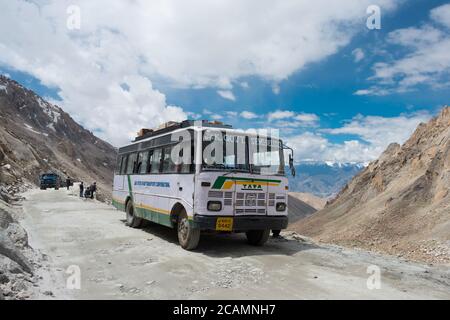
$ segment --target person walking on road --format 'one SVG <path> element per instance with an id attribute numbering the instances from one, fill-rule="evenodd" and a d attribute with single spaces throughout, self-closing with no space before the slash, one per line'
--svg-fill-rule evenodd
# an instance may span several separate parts
<path id="1" fill-rule="evenodd" d="M 79 196 L 82 197 L 83 197 L 84 191 L 84 187 L 83 182 L 80 182 L 79 189 Z"/>
<path id="2" fill-rule="evenodd" d="M 70 185 L 71 181 L 69 176 L 67 176 L 66 183 L 67 190 L 69 190 Z"/>
<path id="3" fill-rule="evenodd" d="M 95 193 L 97 189 L 96 182 L 94 182 L 90 187 L 90 196 L 92 200 L 94 197 L 94 191 Z"/>

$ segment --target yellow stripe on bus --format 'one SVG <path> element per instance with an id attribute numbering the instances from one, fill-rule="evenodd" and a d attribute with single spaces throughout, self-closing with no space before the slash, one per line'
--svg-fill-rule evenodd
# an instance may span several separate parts
<path id="1" fill-rule="evenodd" d="M 170 214 L 170 211 L 158 208 L 157 208 L 150 206 L 142 204 L 138 205 L 140 206 L 137 205 L 136 207 L 143 209 L 145 209 L 153 211 L 159 213 L 166 214 Z"/>
<path id="2" fill-rule="evenodd" d="M 112 200 L 121 204 L 125 204 L 125 202 L 120 200 L 116 198 L 112 198 Z"/>
<path id="3" fill-rule="evenodd" d="M 139 204 L 141 205 L 136 205 L 136 208 L 144 209 L 167 215 L 170 215 L 171 212 L 170 211 L 145 205 L 143 204 Z M 125 203 L 118 199 L 114 198 L 112 198 L 112 200 L 121 204 L 124 205 Z M 188 220 L 193 220 L 193 217 L 189 216 L 188 215 Z"/>
<path id="4" fill-rule="evenodd" d="M 247 185 L 252 184 L 250 185 L 267 186 L 272 186 L 276 187 L 280 185 L 279 183 L 272 183 L 260 182 L 242 181 L 226 181 L 224 184 L 222 189 L 229 190 L 227 189 L 231 189 L 234 184 L 241 185 Z"/>

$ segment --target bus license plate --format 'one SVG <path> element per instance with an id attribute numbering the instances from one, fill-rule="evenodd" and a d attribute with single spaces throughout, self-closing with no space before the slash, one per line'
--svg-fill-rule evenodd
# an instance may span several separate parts
<path id="1" fill-rule="evenodd" d="M 233 225 L 233 218 L 231 217 L 218 217 L 216 223 L 216 231 L 232 231 Z"/>

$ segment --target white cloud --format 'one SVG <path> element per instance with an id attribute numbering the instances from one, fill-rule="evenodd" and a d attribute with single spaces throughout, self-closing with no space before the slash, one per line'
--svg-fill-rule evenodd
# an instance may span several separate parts
<path id="1" fill-rule="evenodd" d="M 273 86 L 272 84 L 272 92 L 276 95 L 278 95 L 279 94 L 281 90 L 279 85 L 278 84 L 274 84 Z"/>
<path id="2" fill-rule="evenodd" d="M 192 119 L 197 120 L 201 118 L 201 114 L 196 113 L 192 112 L 186 112 L 187 117 L 190 119 Z"/>
<path id="3" fill-rule="evenodd" d="M 448 28 L 450 28 L 450 4 L 447 4 L 433 9 L 430 13 L 431 18 L 438 23 L 442 24 Z"/>
<path id="4" fill-rule="evenodd" d="M 226 90 L 218 90 L 217 92 L 222 98 L 227 99 L 233 101 L 237 100 L 236 99 L 232 91 Z"/>
<path id="5" fill-rule="evenodd" d="M 243 89 L 248 89 L 250 87 L 248 83 L 249 82 L 241 82 L 240 85 Z"/>
<path id="6" fill-rule="evenodd" d="M 311 160 L 318 161 L 345 162 L 356 162 L 365 163 L 378 157 L 378 151 L 369 145 L 356 140 L 348 140 L 341 143 L 333 143 L 319 133 L 306 132 L 302 134 L 285 139 L 285 143 L 294 149 L 294 155 L 295 161 L 307 161 Z"/>
<path id="7" fill-rule="evenodd" d="M 203 109 L 202 113 L 206 116 L 213 120 L 219 120 L 223 119 L 223 116 L 217 113 L 215 113 L 207 109 Z"/>
<path id="8" fill-rule="evenodd" d="M 259 117 L 258 115 L 252 112 L 248 111 L 244 111 L 240 113 L 240 116 L 245 119 L 252 120 L 250 119 L 255 119 Z"/>
<path id="9" fill-rule="evenodd" d="M 390 143 L 395 142 L 402 144 L 406 141 L 417 127 L 419 123 L 428 121 L 431 116 L 428 112 L 423 111 L 415 113 L 401 115 L 397 117 L 365 116 L 358 115 L 339 128 L 320 130 L 317 132 L 307 132 L 297 135 L 288 137 L 284 139 L 287 144 L 294 148 L 296 161 L 312 159 L 322 161 L 357 162 L 365 163 L 377 159 Z M 356 138 L 346 140 L 341 143 L 337 143 L 331 142 L 325 135 L 354 135 Z"/>
<path id="10" fill-rule="evenodd" d="M 433 88 L 441 88 L 450 86 L 450 34 L 447 28 L 450 26 L 450 5 L 443 5 L 432 10 L 430 14 L 432 20 L 436 23 L 440 24 L 439 27 L 428 24 L 418 27 L 414 27 L 396 30 L 388 34 L 387 41 L 390 45 L 401 46 L 408 52 L 405 55 L 391 62 L 378 62 L 373 67 L 374 75 L 368 79 L 377 83 L 369 88 L 356 91 L 355 95 L 385 95 L 393 93 L 401 93 L 416 90 L 418 85 L 427 85 Z"/>
<path id="11" fill-rule="evenodd" d="M 232 2 L 226 0 L 208 1 L 193 0 L 189 1 L 174 0 L 134 1 L 47 0 L 42 2 L 20 1 L 3 1 L 0 16 L 0 64 L 31 74 L 45 85 L 58 88 L 63 108 L 84 125 L 112 143 L 121 144 L 133 136 L 138 128 L 158 125 L 161 121 L 186 119 L 186 114 L 180 107 L 168 105 L 164 94 L 153 88 L 152 79 L 163 79 L 174 85 L 197 88 L 214 87 L 222 91 L 231 91 L 234 82 L 245 76 L 255 76 L 277 83 L 310 63 L 321 61 L 349 43 L 353 36 L 360 31 L 365 9 L 371 0 L 356 1 L 352 0 L 328 1 L 287 0 L 283 1 L 255 0 Z M 74 4 L 81 8 L 81 30 L 66 29 L 67 7 Z M 385 12 L 394 9 L 396 0 L 379 0 L 379 4 Z M 121 86 L 125 81 L 130 90 L 124 90 Z"/>
<path id="12" fill-rule="evenodd" d="M 365 55 L 364 51 L 360 48 L 357 48 L 352 51 L 352 54 L 354 58 L 354 62 L 357 63 L 364 59 Z"/>
<path id="13" fill-rule="evenodd" d="M 223 116 L 219 114 L 211 114 L 210 117 L 212 120 L 219 120 L 223 119 Z"/>
<path id="14" fill-rule="evenodd" d="M 269 121 L 284 119 L 292 117 L 294 117 L 295 113 L 296 112 L 285 110 L 277 110 L 273 112 L 272 112 L 267 115 Z"/>
<path id="15" fill-rule="evenodd" d="M 287 110 L 277 110 L 266 115 L 269 122 L 274 122 L 273 124 L 278 127 L 295 127 L 316 126 L 320 118 L 316 114 L 310 113 L 297 113 L 293 111 Z"/>
<path id="16" fill-rule="evenodd" d="M 309 113 L 300 113 L 294 117 L 295 120 L 303 122 L 315 122 L 319 121 L 320 118 L 315 114 Z"/>
<path id="17" fill-rule="evenodd" d="M 227 117 L 232 117 L 232 118 L 237 116 L 238 114 L 238 112 L 232 111 L 226 111 L 225 113 Z"/>
<path id="18" fill-rule="evenodd" d="M 322 160 L 323 156 L 330 144 L 328 140 L 320 135 L 308 132 L 298 135 L 290 137 L 284 139 L 284 143 L 290 147 L 294 149 L 294 159 L 297 161 L 308 160 L 312 159 L 317 160 Z"/>

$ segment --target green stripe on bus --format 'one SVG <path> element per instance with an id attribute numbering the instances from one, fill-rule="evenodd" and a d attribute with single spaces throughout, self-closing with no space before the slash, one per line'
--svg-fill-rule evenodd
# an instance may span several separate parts
<path id="1" fill-rule="evenodd" d="M 112 199 L 112 203 L 114 207 L 118 209 L 118 210 L 125 211 L 125 205 L 122 203 L 116 200 Z"/>
<path id="2" fill-rule="evenodd" d="M 281 183 L 281 180 L 261 179 L 250 178 L 238 177 L 231 177 L 219 176 L 214 183 L 212 187 L 214 189 L 221 189 L 226 180 L 238 181 L 242 181 L 259 182 L 264 182 L 271 183 L 269 182 L 277 183 Z"/>
<path id="3" fill-rule="evenodd" d="M 163 225 L 170 227 L 172 227 L 172 224 L 170 220 L 170 215 L 157 212 L 149 209 L 138 207 L 136 206 L 135 211 L 136 209 L 136 215 L 141 218 Z"/>
<path id="4" fill-rule="evenodd" d="M 132 201 L 133 199 L 132 191 L 131 180 L 130 175 L 127 175 L 128 185 L 129 194 L 131 199 Z"/>

